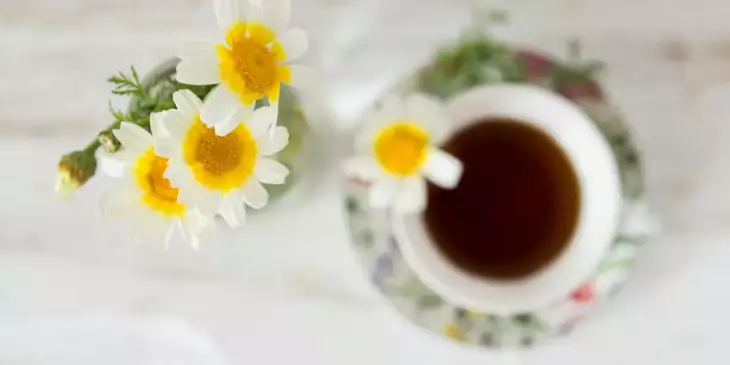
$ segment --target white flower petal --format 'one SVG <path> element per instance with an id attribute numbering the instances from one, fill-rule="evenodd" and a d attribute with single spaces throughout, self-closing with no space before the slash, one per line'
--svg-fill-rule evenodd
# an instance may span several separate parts
<path id="1" fill-rule="evenodd" d="M 249 23 L 263 23 L 263 11 L 260 2 L 255 1 L 250 1 L 246 11 L 245 10 L 245 15 L 241 15 L 241 19 L 245 19 Z M 240 1 L 246 1 L 242 0 Z"/>
<path id="2" fill-rule="evenodd" d="M 404 104 L 405 112 L 407 119 L 415 122 L 424 128 L 428 132 L 431 139 L 435 144 L 441 143 L 447 135 L 451 121 L 445 109 L 439 100 L 424 94 L 415 94 L 407 97 Z"/>
<path id="3" fill-rule="evenodd" d="M 244 223 L 246 215 L 244 203 L 239 198 L 236 194 L 231 194 L 222 200 L 221 205 L 219 209 L 219 213 L 230 227 L 236 227 Z"/>
<path id="4" fill-rule="evenodd" d="M 222 84 L 212 90 L 206 98 L 201 111 L 200 116 L 203 122 L 208 126 L 212 127 L 218 124 L 231 123 L 230 119 L 234 117 L 236 113 L 241 111 L 239 110 L 245 106 L 239 101 L 239 99 L 226 85 Z"/>
<path id="5" fill-rule="evenodd" d="M 170 170 L 170 164 L 164 175 L 171 181 L 171 184 L 179 189 L 179 200 L 188 207 L 196 208 L 205 216 L 214 216 L 218 211 L 223 197 L 219 192 L 208 190 L 197 184 L 189 173 L 183 173 L 177 174 Z"/>
<path id="6" fill-rule="evenodd" d="M 189 243 L 197 251 L 199 247 L 199 236 L 212 221 L 212 219 L 207 219 L 196 209 L 188 209 L 184 216 L 178 222 L 178 226 L 186 243 Z"/>
<path id="7" fill-rule="evenodd" d="M 259 155 L 263 157 L 269 156 L 277 153 L 284 149 L 287 145 L 289 141 L 289 133 L 286 128 L 281 126 L 275 127 L 271 136 L 267 135 L 264 136 L 257 141 L 258 145 Z"/>
<path id="8" fill-rule="evenodd" d="M 354 148 L 356 152 L 361 153 L 372 153 L 374 146 L 375 138 L 377 137 L 377 133 L 380 129 L 375 128 L 371 125 L 363 125 L 360 131 L 357 132 L 354 139 Z"/>
<path id="9" fill-rule="evenodd" d="M 463 165 L 460 160 L 445 152 L 436 148 L 432 148 L 428 153 L 423 170 L 424 175 L 432 182 L 436 185 L 446 189 L 451 189 L 455 188 L 460 180 L 463 173 Z"/>
<path id="10" fill-rule="evenodd" d="M 215 125 L 215 130 L 217 135 L 222 136 L 227 135 L 241 124 L 247 122 L 251 118 L 253 111 L 254 105 L 247 106 L 247 105 L 240 104 L 239 107 L 230 118 L 223 122 Z"/>
<path id="11" fill-rule="evenodd" d="M 366 181 L 373 181 L 378 180 L 384 177 L 384 174 L 380 166 L 372 156 L 368 155 L 362 155 L 360 156 L 356 156 L 345 161 L 343 166 L 343 170 L 346 176 L 359 178 Z"/>
<path id="12" fill-rule="evenodd" d="M 206 217 L 196 209 L 192 208 L 193 209 L 188 209 L 182 220 L 185 226 L 185 230 L 190 234 L 197 234 L 205 230 L 206 227 L 213 222 L 212 217 Z"/>
<path id="13" fill-rule="evenodd" d="M 200 228 L 199 235 L 214 233 L 216 231 L 217 227 L 216 221 L 214 216 L 205 216 L 201 213 L 198 211 L 198 215 L 201 217 L 202 221 L 202 228 Z M 197 211 L 197 209 L 192 208 L 196 211 Z"/>
<path id="14" fill-rule="evenodd" d="M 277 116 L 276 109 L 269 107 L 262 107 L 255 110 L 248 120 L 246 120 L 246 124 L 254 139 L 257 139 L 261 137 L 270 130 L 271 126 L 275 124 Z"/>
<path id="15" fill-rule="evenodd" d="M 189 119 L 193 119 L 197 117 L 200 113 L 200 109 L 202 108 L 202 102 L 192 91 L 185 89 L 176 91 L 173 95 L 173 100 L 176 106 L 177 110 L 181 112 Z"/>
<path id="16" fill-rule="evenodd" d="M 317 76 L 315 71 L 311 68 L 305 66 L 297 65 L 290 65 L 291 77 L 290 85 L 299 88 L 311 88 L 315 86 L 317 82 Z"/>
<path id="17" fill-rule="evenodd" d="M 269 137 L 273 137 L 274 132 L 278 122 L 279 106 L 279 100 L 275 101 L 269 101 L 269 108 L 274 112 L 273 121 L 270 128 L 269 129 Z"/>
<path id="18" fill-rule="evenodd" d="M 268 184 L 284 184 L 285 180 L 289 173 L 289 169 L 284 165 L 277 161 L 265 158 L 258 159 L 254 168 L 254 175 L 261 183 Z"/>
<path id="19" fill-rule="evenodd" d="M 113 159 L 125 164 L 135 164 L 143 151 L 136 151 L 124 148 L 120 148 L 118 151 L 110 153 L 105 151 L 101 149 L 97 152 L 98 156 L 97 157 Z"/>
<path id="20" fill-rule="evenodd" d="M 262 0 L 263 12 L 263 24 L 276 32 L 279 32 L 283 30 L 289 22 L 291 14 L 291 7 L 290 0 Z"/>
<path id="21" fill-rule="evenodd" d="M 220 204 L 223 198 L 218 192 L 200 189 L 190 191 L 191 195 L 195 195 L 194 201 L 196 202 L 193 206 L 199 210 L 206 215 L 212 215 L 220 208 Z M 194 199 L 190 199 L 191 201 Z"/>
<path id="22" fill-rule="evenodd" d="M 287 30 L 277 37 L 277 42 L 281 44 L 285 54 L 285 60 L 290 61 L 294 60 L 302 56 L 308 48 L 308 40 L 306 32 L 300 29 L 290 29 Z"/>
<path id="23" fill-rule="evenodd" d="M 150 125 L 151 133 L 154 139 L 165 138 L 169 138 L 170 134 L 164 124 L 165 114 L 170 111 L 161 111 L 163 112 L 158 112 L 150 114 Z"/>
<path id="24" fill-rule="evenodd" d="M 219 83 L 221 80 L 217 62 L 217 58 L 210 59 L 209 57 L 201 57 L 199 58 L 195 58 L 181 59 L 180 63 L 177 65 L 176 78 L 180 83 L 191 85 L 210 85 Z"/>
<path id="25" fill-rule="evenodd" d="M 114 135 L 121 143 L 127 149 L 135 151 L 141 151 L 149 148 L 152 142 L 152 136 L 146 130 L 135 124 L 127 122 L 122 122 L 119 128 L 112 131 Z"/>
<path id="26" fill-rule="evenodd" d="M 241 113 L 234 113 L 234 115 L 222 122 L 218 123 L 214 125 L 216 135 L 220 136 L 224 136 L 228 134 L 240 125 L 243 120 L 235 116 Z"/>
<path id="27" fill-rule="evenodd" d="M 249 178 L 241 190 L 241 195 L 245 203 L 251 207 L 255 209 L 260 209 L 264 207 L 268 203 L 269 195 L 263 185 L 254 178 Z"/>
<path id="28" fill-rule="evenodd" d="M 155 153 L 161 157 L 170 158 L 178 158 L 180 154 L 180 142 L 171 138 L 162 138 L 156 140 L 154 144 L 155 148 Z"/>
<path id="29" fill-rule="evenodd" d="M 140 153 L 130 153 L 130 151 L 123 149 L 114 153 L 109 153 L 102 151 L 97 152 L 97 161 L 99 170 L 111 177 L 120 178 L 124 176 L 134 167 L 134 163 L 139 154 Z"/>
<path id="30" fill-rule="evenodd" d="M 169 245 L 174 233 L 176 232 L 176 221 L 168 220 L 165 225 L 159 227 L 159 230 L 154 231 L 158 233 L 162 237 L 162 241 L 165 249 L 169 249 Z"/>
<path id="31" fill-rule="evenodd" d="M 378 126 L 388 125 L 405 118 L 407 114 L 403 100 L 396 96 L 391 95 L 384 98 L 380 104 L 380 108 L 370 116 L 375 120 L 370 120 L 368 124 L 374 124 Z"/>
<path id="32" fill-rule="evenodd" d="M 184 238 L 185 241 L 191 245 L 191 246 L 195 251 L 199 251 L 200 247 L 200 240 L 198 236 L 197 236 L 192 235 L 187 238 Z"/>
<path id="33" fill-rule="evenodd" d="M 246 20 L 246 12 L 248 9 L 248 5 L 249 1 L 245 0 L 214 0 L 214 6 L 215 12 L 219 27 L 223 30 L 227 30 L 229 28 L 236 22 L 240 20 Z"/>
<path id="34" fill-rule="evenodd" d="M 181 233 L 184 241 L 192 246 L 196 251 L 199 250 L 200 242 L 199 235 L 199 231 L 192 228 L 194 223 L 191 223 L 191 219 L 184 218 L 177 221 L 177 226 Z"/>
<path id="35" fill-rule="evenodd" d="M 133 216 L 139 206 L 141 193 L 129 180 L 126 184 L 122 184 L 116 189 L 101 199 L 100 206 L 102 215 L 106 218 L 118 219 Z"/>
<path id="36" fill-rule="evenodd" d="M 374 110 L 369 111 L 364 118 L 361 131 L 356 135 L 355 146 L 358 151 L 367 151 L 371 150 L 375 139 L 384 127 L 391 124 L 405 119 L 405 108 L 401 99 L 395 96 L 391 95 L 381 100 Z"/>
<path id="37" fill-rule="evenodd" d="M 97 158 L 98 169 L 108 176 L 115 178 L 119 178 L 124 176 L 130 169 L 128 165 L 121 161 L 117 159 L 106 157 L 99 155 Z"/>
<path id="38" fill-rule="evenodd" d="M 181 111 L 175 110 L 168 110 L 162 117 L 161 121 L 164 127 L 173 139 L 182 140 L 187 133 L 191 125 L 195 120 L 186 117 Z"/>
<path id="39" fill-rule="evenodd" d="M 393 179 L 386 178 L 376 182 L 369 189 L 368 201 L 372 208 L 385 208 L 389 206 L 393 200 L 398 190 L 398 181 Z"/>
<path id="40" fill-rule="evenodd" d="M 422 211 L 426 205 L 427 196 L 426 189 L 426 183 L 424 178 L 420 176 L 413 176 L 402 182 L 394 199 L 393 206 L 394 210 L 400 213 L 414 213 Z"/>
<path id="41" fill-rule="evenodd" d="M 191 183 L 193 181 L 193 177 L 189 167 L 186 164 L 183 159 L 178 157 L 179 158 L 170 158 L 167 168 L 164 173 L 164 177 L 170 180 L 173 187 L 179 188 L 181 184 Z"/>

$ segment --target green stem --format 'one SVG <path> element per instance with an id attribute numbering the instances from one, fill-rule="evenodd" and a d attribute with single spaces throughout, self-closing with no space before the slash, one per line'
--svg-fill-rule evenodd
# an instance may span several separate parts
<path id="1" fill-rule="evenodd" d="M 113 130 L 118 129 L 123 121 L 115 121 L 106 128 L 99 132 L 95 141 L 90 143 L 88 147 L 96 149 L 97 148 L 102 147 L 108 152 L 112 153 L 117 151 L 120 146 L 119 142 L 113 134 Z M 135 124 L 149 131 L 149 126 L 150 122 L 148 117 L 142 119 L 126 121 L 126 122 Z"/>
<path id="2" fill-rule="evenodd" d="M 83 151 L 86 153 L 93 153 L 99 148 L 100 144 L 98 140 L 99 139 L 95 139 L 87 145 L 84 149 Z"/>
<path id="3" fill-rule="evenodd" d="M 116 129 L 117 129 L 121 126 L 121 122 L 123 121 L 115 121 L 106 128 L 101 131 L 100 133 L 111 132 Z M 98 140 L 97 141 L 98 143 Z"/>

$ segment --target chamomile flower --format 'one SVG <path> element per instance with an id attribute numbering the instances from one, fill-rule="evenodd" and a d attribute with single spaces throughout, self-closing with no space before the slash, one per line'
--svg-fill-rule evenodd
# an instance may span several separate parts
<path id="1" fill-rule="evenodd" d="M 121 142 L 122 149 L 112 155 L 103 155 L 101 166 L 103 171 L 110 176 L 120 178 L 122 182 L 118 190 L 111 193 L 101 202 L 104 215 L 131 220 L 135 237 L 139 241 L 163 242 L 167 246 L 175 230 L 179 230 L 182 234 L 183 239 L 197 249 L 199 244 L 198 236 L 210 221 L 198 211 L 187 206 L 178 200 L 178 191 L 164 175 L 168 165 L 168 159 L 158 155 L 154 148 L 155 139 L 167 133 L 163 129 L 158 116 L 151 118 L 152 134 L 135 124 L 123 122 L 119 128 L 113 131 L 114 136 Z"/>
<path id="2" fill-rule="evenodd" d="M 297 86 L 307 83 L 306 79 L 311 73 L 308 68 L 289 63 L 302 55 L 308 47 L 307 35 L 302 29 L 286 29 L 290 16 L 290 0 L 265 0 L 261 6 L 249 0 L 214 0 L 216 14 L 219 26 L 224 34 L 223 41 L 217 43 L 204 41 L 192 42 L 185 45 L 180 55 L 181 60 L 177 68 L 177 78 L 180 82 L 193 85 L 204 85 L 221 84 L 208 95 L 206 104 L 201 111 L 202 120 L 214 127 L 217 134 L 224 135 L 235 128 L 239 121 L 234 116 L 240 108 L 252 109 L 257 100 L 267 97 L 274 112 L 278 113 L 278 103 L 281 83 Z"/>
<path id="3" fill-rule="evenodd" d="M 366 120 L 362 132 L 358 135 L 356 144 L 360 154 L 345 163 L 345 173 L 373 183 L 369 189 L 369 201 L 372 206 L 378 208 L 392 207 L 395 211 L 403 213 L 418 212 L 426 206 L 426 179 L 443 188 L 452 189 L 458 184 L 464 168 L 459 160 L 437 147 L 446 135 L 449 122 L 448 117 L 443 107 L 435 100 L 424 95 L 410 95 L 404 99 L 392 98 L 385 101 L 380 109 L 373 112 Z"/>
<path id="4" fill-rule="evenodd" d="M 245 218 L 245 204 L 258 210 L 267 204 L 269 196 L 262 184 L 283 184 L 289 172 L 285 166 L 271 158 L 288 144 L 289 134 L 285 127 L 276 127 L 270 132 L 276 116 L 271 107 L 259 108 L 252 112 L 247 109 L 241 110 L 234 115 L 237 126 L 228 134 L 221 136 L 201 120 L 201 111 L 207 107 L 190 90 L 181 90 L 172 95 L 177 109 L 165 112 L 162 121 L 172 137 L 157 144 L 156 152 L 170 159 L 165 176 L 180 190 L 180 201 L 187 205 L 196 207 L 205 215 L 220 214 L 231 227 L 241 224 Z"/>

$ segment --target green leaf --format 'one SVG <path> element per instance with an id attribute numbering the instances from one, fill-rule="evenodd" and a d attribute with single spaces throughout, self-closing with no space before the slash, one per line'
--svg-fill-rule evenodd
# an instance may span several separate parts
<path id="1" fill-rule="evenodd" d="M 113 94 L 118 95 L 137 96 L 146 98 L 146 91 L 139 79 L 138 73 L 134 67 L 130 67 L 130 76 L 120 71 L 107 79 L 108 82 L 114 85 Z"/>
<path id="2" fill-rule="evenodd" d="M 115 109 L 112 104 L 110 100 L 108 104 L 108 109 L 115 121 L 115 123 L 120 123 L 123 121 L 130 120 L 129 116 L 119 110 Z"/>

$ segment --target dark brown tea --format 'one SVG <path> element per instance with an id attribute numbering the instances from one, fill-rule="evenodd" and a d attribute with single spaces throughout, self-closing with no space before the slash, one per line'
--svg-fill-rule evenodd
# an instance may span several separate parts
<path id="1" fill-rule="evenodd" d="M 538 129 L 516 121 L 501 119 L 475 123 L 455 135 L 442 147 L 464 163 L 464 175 L 455 190 L 443 190 L 429 183 L 428 204 L 425 214 L 426 225 L 439 250 L 456 266 L 473 275 L 501 279 L 519 279 L 534 273 L 552 262 L 570 241 L 578 219 L 580 195 L 577 177 L 567 156 L 550 136 Z"/>

